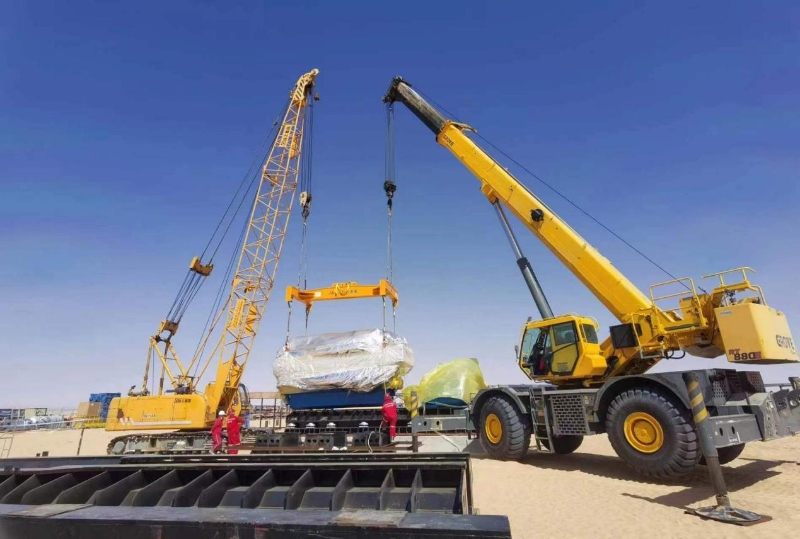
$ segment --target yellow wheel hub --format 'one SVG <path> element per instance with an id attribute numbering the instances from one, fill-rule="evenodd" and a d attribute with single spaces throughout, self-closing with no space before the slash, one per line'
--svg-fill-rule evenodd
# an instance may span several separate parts
<path id="1" fill-rule="evenodd" d="M 663 446 L 664 440 L 664 435 L 663 430 L 659 422 L 652 416 L 643 412 L 633 412 L 625 419 L 624 426 L 624 434 L 627 441 L 633 448 L 642 453 L 653 453 L 659 450 Z"/>
<path id="2" fill-rule="evenodd" d="M 502 424 L 498 416 L 492 413 L 487 415 L 484 427 L 485 433 L 487 438 L 491 443 L 495 444 L 499 443 L 502 437 Z"/>

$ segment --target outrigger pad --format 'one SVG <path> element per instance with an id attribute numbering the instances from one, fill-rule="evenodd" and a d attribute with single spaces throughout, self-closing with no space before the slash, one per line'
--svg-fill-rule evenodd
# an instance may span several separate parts
<path id="1" fill-rule="evenodd" d="M 717 506 L 711 506 L 693 509 L 688 509 L 686 513 L 695 515 L 705 519 L 710 519 L 722 522 L 746 526 L 752 525 L 770 520 L 771 518 L 762 516 L 758 514 L 741 509 L 721 505 Z"/>

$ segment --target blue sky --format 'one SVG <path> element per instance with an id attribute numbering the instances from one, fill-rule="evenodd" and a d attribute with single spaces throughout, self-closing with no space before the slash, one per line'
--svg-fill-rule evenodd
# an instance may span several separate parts
<path id="1" fill-rule="evenodd" d="M 669 5 L 659 2 L 543 3 L 290 3 L 138 2 L 57 2 L 5 3 L 0 9 L 0 336 L 4 376 L 1 406 L 73 406 L 93 392 L 123 391 L 140 381 L 149 338 L 170 306 L 190 259 L 201 251 L 298 75 L 319 68 L 313 154 L 313 205 L 309 223 L 309 286 L 323 286 L 339 281 L 376 282 L 385 273 L 384 109 L 380 100 L 393 75 L 401 75 L 674 274 L 693 277 L 742 265 L 752 265 L 770 303 L 787 314 L 796 338 L 800 335 L 800 293 L 796 284 L 800 151 L 800 73 L 797 67 L 800 9 L 790 2 Z M 400 294 L 397 331 L 409 339 L 417 362 L 406 383 L 413 383 L 437 363 L 459 357 L 478 357 L 488 383 L 524 383 L 512 356 L 522 323 L 536 312 L 493 211 L 478 190 L 478 183 L 404 107 L 396 108 L 397 190 L 394 221 L 394 280 Z M 275 288 L 244 379 L 251 390 L 273 389 L 272 361 L 284 338 L 287 311 L 282 290 L 297 279 L 300 218 L 293 216 Z M 521 173 L 520 178 L 643 290 L 667 276 L 533 179 Z M 517 225 L 516 231 L 556 312 L 577 311 L 597 316 L 606 335 L 611 316 L 544 247 Z M 309 323 L 312 333 L 381 326 L 380 301 L 318 305 Z M 174 345 L 184 357 L 192 354 L 223 272 L 216 271 L 184 320 Z M 657 370 L 729 365 L 723 360 L 662 361 Z M 770 381 L 800 374 L 799 366 L 760 368 Z"/>

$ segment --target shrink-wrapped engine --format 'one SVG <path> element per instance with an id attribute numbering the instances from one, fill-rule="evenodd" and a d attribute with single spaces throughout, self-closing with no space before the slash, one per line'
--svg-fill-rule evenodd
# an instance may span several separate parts
<path id="1" fill-rule="evenodd" d="M 414 361 L 413 352 L 404 338 L 380 329 L 335 333 L 328 333 L 291 338 L 287 347 L 279 352 L 273 367 L 278 389 L 283 394 L 334 389 L 345 389 L 360 392 L 367 392 L 389 382 L 394 378 L 403 377 L 412 369 Z"/>

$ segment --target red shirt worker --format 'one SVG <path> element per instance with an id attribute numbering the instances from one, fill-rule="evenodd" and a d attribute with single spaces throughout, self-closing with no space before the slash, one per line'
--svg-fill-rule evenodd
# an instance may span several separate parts
<path id="1" fill-rule="evenodd" d="M 222 437 L 223 423 L 225 414 L 223 411 L 219 411 L 218 415 L 213 424 L 211 429 L 212 443 L 212 453 L 216 453 L 220 451 L 222 447 Z"/>
<path id="2" fill-rule="evenodd" d="M 383 422 L 389 425 L 389 429 L 390 441 L 393 441 L 396 434 L 396 429 L 397 417 L 398 417 L 396 405 L 391 395 L 387 393 L 385 394 L 384 403 L 382 407 Z"/>
<path id="3" fill-rule="evenodd" d="M 231 446 L 239 445 L 241 442 L 240 429 L 244 421 L 242 418 L 236 415 L 234 409 L 229 409 L 228 413 L 227 422 L 228 445 Z M 231 449 L 227 452 L 230 454 L 238 454 L 238 449 Z"/>

